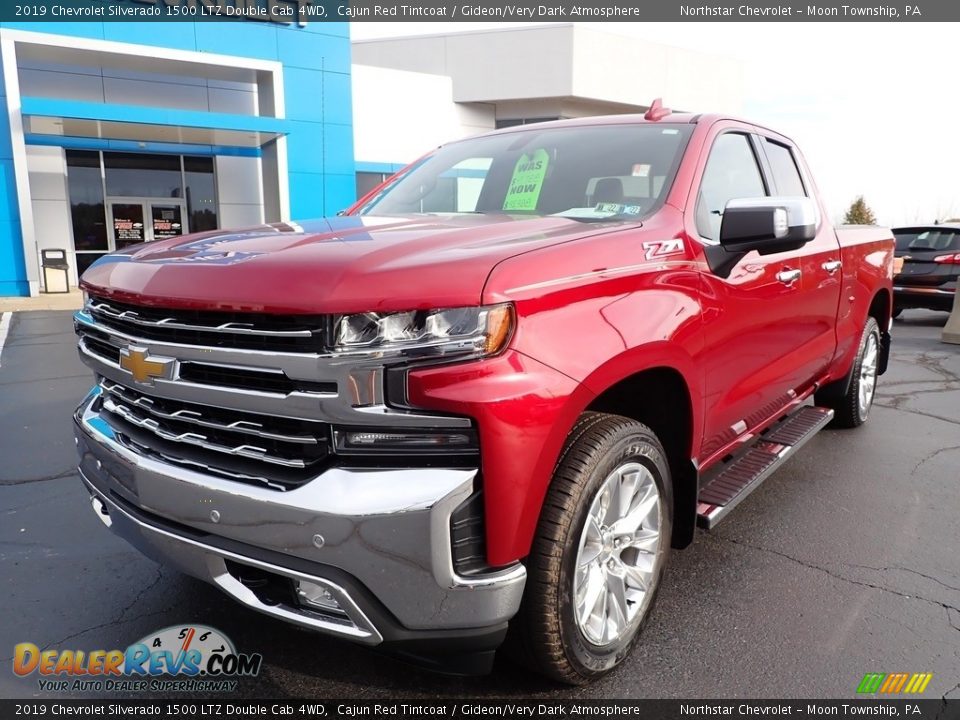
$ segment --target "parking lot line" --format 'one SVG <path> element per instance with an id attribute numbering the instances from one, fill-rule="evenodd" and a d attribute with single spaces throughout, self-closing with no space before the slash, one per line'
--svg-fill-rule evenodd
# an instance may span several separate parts
<path id="1" fill-rule="evenodd" d="M 0 314 L 0 365 L 2 365 L 2 353 L 9 329 L 13 313 L 8 311 Z"/>

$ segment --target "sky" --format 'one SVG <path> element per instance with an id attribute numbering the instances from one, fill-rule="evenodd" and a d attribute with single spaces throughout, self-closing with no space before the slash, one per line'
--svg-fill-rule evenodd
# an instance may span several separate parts
<path id="1" fill-rule="evenodd" d="M 744 118 L 786 134 L 798 144 L 812 170 L 829 215 L 837 222 L 855 197 L 862 194 L 881 224 L 894 226 L 960 217 L 960 92 L 957 88 L 960 60 L 956 26 L 946 23 L 606 23 L 590 23 L 594 29 L 737 58 L 744 66 Z M 359 40 L 401 35 L 438 33 L 517 26 L 525 23 L 361 23 L 351 24 L 352 38 Z M 716 108 L 684 108 L 708 113 Z"/>

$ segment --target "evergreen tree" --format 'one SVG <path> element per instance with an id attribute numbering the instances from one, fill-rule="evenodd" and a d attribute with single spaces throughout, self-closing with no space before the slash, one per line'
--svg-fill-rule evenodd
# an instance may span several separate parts
<path id="1" fill-rule="evenodd" d="M 865 202 L 863 196 L 858 196 L 846 212 L 844 219 L 844 224 L 876 225 L 876 218 L 873 212 Z"/>

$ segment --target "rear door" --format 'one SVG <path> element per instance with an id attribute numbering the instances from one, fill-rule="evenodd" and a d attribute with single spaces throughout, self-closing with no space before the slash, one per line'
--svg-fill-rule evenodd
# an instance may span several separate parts
<path id="1" fill-rule="evenodd" d="M 789 323 L 796 333 L 798 342 L 796 362 L 798 374 L 793 380 L 795 390 L 800 391 L 817 379 L 828 367 L 837 350 L 837 318 L 843 278 L 841 251 L 838 238 L 831 225 L 819 218 L 816 238 L 791 254 L 801 272 L 799 293 L 792 307 Z M 817 201 L 810 182 L 800 171 L 801 164 L 795 150 L 784 139 L 763 135 L 759 144 L 767 160 L 767 166 L 775 194 L 781 196 L 805 196 Z"/>

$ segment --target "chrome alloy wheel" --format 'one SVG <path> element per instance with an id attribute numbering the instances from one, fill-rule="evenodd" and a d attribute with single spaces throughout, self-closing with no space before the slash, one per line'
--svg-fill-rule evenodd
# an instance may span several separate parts
<path id="1" fill-rule="evenodd" d="M 619 640 L 634 628 L 648 606 L 657 582 L 660 562 L 660 531 L 663 507 L 656 481 L 648 468 L 638 462 L 628 462 L 621 465 L 608 475 L 593 498 L 579 544 L 574 575 L 575 622 L 585 638 L 595 645 L 606 646 Z"/>
<path id="2" fill-rule="evenodd" d="M 876 335 L 872 332 L 867 336 L 860 368 L 858 403 L 860 418 L 866 418 L 872 403 L 876 386 L 879 348 Z"/>

